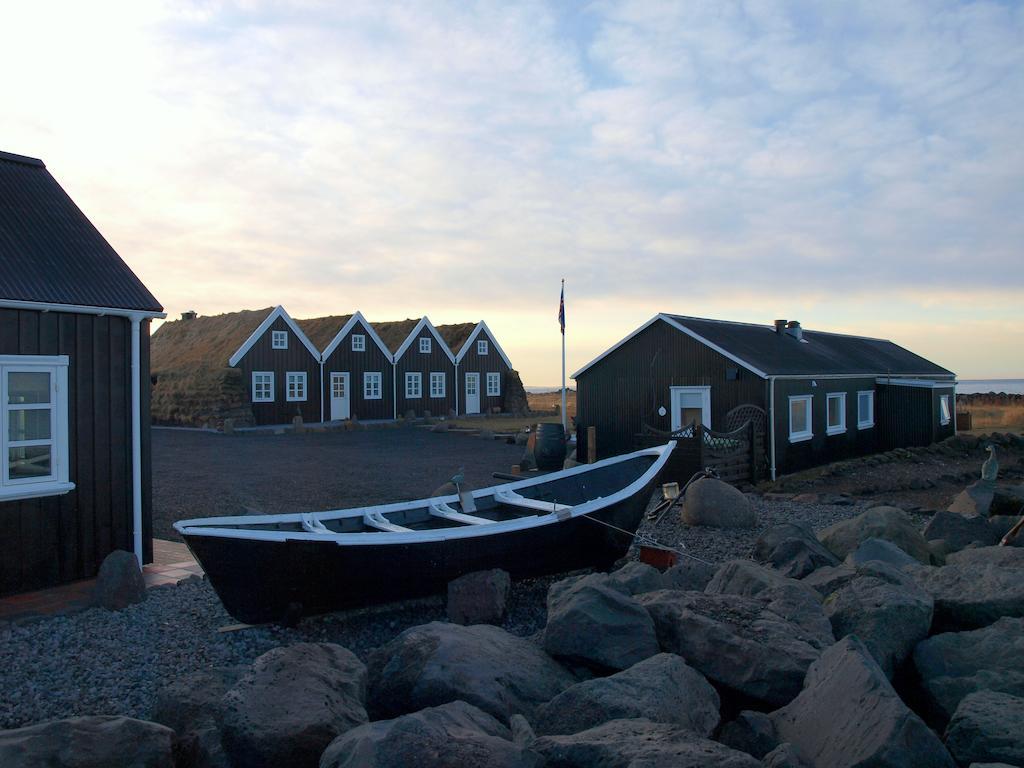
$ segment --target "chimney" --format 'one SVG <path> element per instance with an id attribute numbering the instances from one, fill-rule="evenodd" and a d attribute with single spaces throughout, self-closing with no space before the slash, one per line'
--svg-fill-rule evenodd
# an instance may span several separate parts
<path id="1" fill-rule="evenodd" d="M 798 340 L 802 340 L 802 330 L 799 321 L 793 320 L 786 323 L 786 333 Z"/>
<path id="2" fill-rule="evenodd" d="M 185 321 L 188 320 L 194 320 L 197 316 L 197 312 L 193 310 L 189 310 L 181 313 L 181 320 Z"/>
<path id="3" fill-rule="evenodd" d="M 778 334 L 782 334 L 785 328 L 787 321 L 784 319 L 776 319 L 774 322 L 775 332 Z"/>

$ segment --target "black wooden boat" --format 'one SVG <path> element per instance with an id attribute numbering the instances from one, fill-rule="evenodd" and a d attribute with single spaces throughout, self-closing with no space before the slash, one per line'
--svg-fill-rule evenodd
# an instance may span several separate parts
<path id="1" fill-rule="evenodd" d="M 229 614 L 245 623 L 292 620 L 296 617 L 441 592 L 450 580 L 473 571 L 502 567 L 516 579 L 589 567 L 607 568 L 626 553 L 659 475 L 676 443 L 671 443 L 549 474 L 455 495 L 369 507 L 311 513 L 218 517 L 178 521 L 175 526 L 204 570 Z"/>

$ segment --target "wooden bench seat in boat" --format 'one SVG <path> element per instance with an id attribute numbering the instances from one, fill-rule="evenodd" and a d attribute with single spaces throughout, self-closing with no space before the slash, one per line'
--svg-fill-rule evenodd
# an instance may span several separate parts
<path id="1" fill-rule="evenodd" d="M 364 513 L 363 520 L 364 525 L 383 531 L 390 532 L 411 532 L 412 529 L 392 523 L 385 518 L 378 512 Z"/>
<path id="2" fill-rule="evenodd" d="M 494 521 L 476 516 L 460 513 L 446 503 L 442 502 L 440 503 L 432 503 L 430 506 L 430 514 L 435 517 L 469 525 L 489 524 L 494 522 Z"/>
<path id="3" fill-rule="evenodd" d="M 495 501 L 506 505 L 550 514 L 551 513 L 563 512 L 572 509 L 571 505 L 528 498 L 511 490 L 503 489 L 497 489 L 494 494 Z"/>

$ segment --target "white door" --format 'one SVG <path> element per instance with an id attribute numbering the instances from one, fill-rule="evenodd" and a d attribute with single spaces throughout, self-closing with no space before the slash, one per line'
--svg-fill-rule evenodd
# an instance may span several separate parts
<path id="1" fill-rule="evenodd" d="M 350 388 L 349 384 L 350 374 L 346 372 L 332 372 L 330 378 L 331 404 L 331 421 L 349 419 L 351 415 L 350 402 Z"/>
<path id="2" fill-rule="evenodd" d="M 687 427 L 695 422 L 709 428 L 711 427 L 711 417 L 710 386 L 696 386 L 694 387 L 671 387 L 671 427 L 673 431 Z"/>
<path id="3" fill-rule="evenodd" d="M 480 373 L 465 373 L 465 412 L 468 414 L 478 414 L 480 411 Z"/>

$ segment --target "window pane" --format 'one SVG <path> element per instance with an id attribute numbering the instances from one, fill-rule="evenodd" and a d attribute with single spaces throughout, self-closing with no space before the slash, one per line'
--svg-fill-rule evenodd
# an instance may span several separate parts
<path id="1" fill-rule="evenodd" d="M 8 399 L 10 404 L 43 403 L 50 403 L 50 372 L 12 372 L 8 372 Z"/>
<path id="2" fill-rule="evenodd" d="M 48 477 L 52 474 L 52 449 L 50 445 L 9 448 L 9 475 L 11 480 Z"/>
<path id="3" fill-rule="evenodd" d="M 840 425 L 842 421 L 842 412 L 841 408 L 842 402 L 841 398 L 834 397 L 828 399 L 828 427 L 836 427 Z"/>
<path id="4" fill-rule="evenodd" d="M 51 410 L 47 408 L 37 409 L 9 410 L 9 439 L 13 441 L 36 440 L 43 440 L 51 438 Z"/>
<path id="5" fill-rule="evenodd" d="M 791 432 L 798 433 L 807 431 L 807 424 L 805 402 L 804 400 L 791 401 Z"/>

